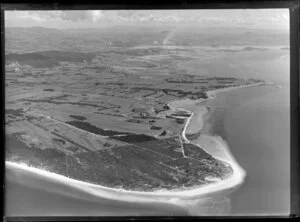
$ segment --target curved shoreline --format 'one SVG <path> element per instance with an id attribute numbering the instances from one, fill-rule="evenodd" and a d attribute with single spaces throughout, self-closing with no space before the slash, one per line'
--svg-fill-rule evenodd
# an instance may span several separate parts
<path id="1" fill-rule="evenodd" d="M 21 164 L 8 161 L 5 161 L 5 166 L 14 169 L 29 172 L 42 177 L 55 180 L 67 185 L 96 196 L 116 200 L 128 202 L 151 202 L 156 201 L 174 203 L 178 203 L 182 200 L 188 200 L 200 197 L 205 197 L 206 195 L 230 189 L 241 184 L 246 176 L 246 173 L 237 162 L 231 153 L 227 143 L 220 137 L 214 136 L 217 143 L 221 145 L 230 158 L 230 160 L 224 160 L 216 157 L 212 154 L 213 157 L 229 164 L 233 171 L 231 175 L 223 179 L 213 183 L 192 187 L 186 190 L 181 190 L 177 189 L 167 191 L 165 190 L 153 191 L 149 192 L 135 191 L 111 188 L 86 182 L 69 178 L 58 174 Z M 209 97 L 206 99 L 191 101 L 194 104 L 203 102 L 206 100 L 215 98 L 215 94 L 222 91 L 226 91 L 235 88 L 250 87 L 254 85 L 233 87 L 218 90 L 206 91 Z M 191 113 L 191 114 L 186 123 L 182 132 L 182 137 L 192 144 L 185 136 L 187 126 L 190 124 L 190 121 L 193 116 L 193 112 L 186 110 Z M 200 144 L 193 144 L 203 149 Z M 262 84 L 254 84 L 258 86 Z M 210 153 L 206 148 L 206 152 Z"/>
<path id="2" fill-rule="evenodd" d="M 177 203 L 181 201 L 193 199 L 197 197 L 205 197 L 206 195 L 224 190 L 230 189 L 240 184 L 240 179 L 243 178 L 243 174 L 239 173 L 236 173 L 230 177 L 215 183 L 200 186 L 197 188 L 191 188 L 190 190 L 172 191 L 139 192 L 137 191 L 129 191 L 111 188 L 98 185 L 77 180 L 73 179 L 54 173 L 32 167 L 22 164 L 6 161 L 5 166 L 15 170 L 21 170 L 26 176 L 26 172 L 28 172 L 47 179 L 58 181 L 63 184 L 93 195 L 104 198 L 121 201 L 130 202 L 140 202 L 147 203 L 155 201 L 171 203 Z M 233 170 L 236 167 L 232 166 Z"/>

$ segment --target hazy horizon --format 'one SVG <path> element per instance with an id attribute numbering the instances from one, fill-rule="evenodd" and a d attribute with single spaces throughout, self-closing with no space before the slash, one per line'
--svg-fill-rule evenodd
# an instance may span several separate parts
<path id="1" fill-rule="evenodd" d="M 112 26 L 136 26 L 179 27 L 197 27 L 201 28 L 216 27 L 262 29 L 289 30 L 289 13 L 288 9 L 226 9 L 211 10 L 194 9 L 190 10 L 78 10 L 76 11 L 72 10 L 32 11 L 5 11 L 5 28 L 20 27 L 37 27 L 61 29 L 75 29 L 104 28 Z"/>

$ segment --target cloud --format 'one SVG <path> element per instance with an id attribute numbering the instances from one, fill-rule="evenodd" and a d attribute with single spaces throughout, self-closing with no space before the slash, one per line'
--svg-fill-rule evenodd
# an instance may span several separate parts
<path id="1" fill-rule="evenodd" d="M 86 21 L 95 22 L 99 21 L 102 17 L 103 15 L 102 11 L 98 10 L 90 10 L 88 11 L 60 11 L 58 18 L 62 20 L 75 22 L 80 21 Z"/>
<path id="2" fill-rule="evenodd" d="M 31 20 L 39 22 L 51 20 L 58 20 L 75 22 L 80 21 L 98 22 L 103 16 L 102 10 L 76 11 L 64 10 L 66 11 L 14 11 L 7 13 L 6 14 L 6 19 L 12 19 Z"/>
<path id="3" fill-rule="evenodd" d="M 91 11 L 62 11 L 62 12 L 59 17 L 59 18 L 63 20 L 76 22 L 77 21 L 87 21 L 96 22 L 100 20 L 103 15 L 102 11 L 98 10 L 95 10 Z"/>
<path id="4" fill-rule="evenodd" d="M 47 27 L 50 23 L 52 27 L 58 27 L 62 28 L 67 27 L 82 27 L 91 26 L 95 27 L 100 25 L 123 24 L 189 24 L 220 25 L 253 25 L 266 26 L 275 25 L 281 23 L 283 24 L 288 23 L 289 17 L 288 11 L 278 10 L 84 10 L 55 10 L 51 11 L 6 11 L 5 16 L 6 24 L 14 26 L 43 25 L 44 23 Z"/>

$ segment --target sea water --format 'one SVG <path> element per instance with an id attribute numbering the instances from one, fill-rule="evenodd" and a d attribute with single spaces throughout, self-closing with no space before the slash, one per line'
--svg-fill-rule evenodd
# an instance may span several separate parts
<path id="1" fill-rule="evenodd" d="M 290 142 L 290 118 L 288 98 L 289 96 L 289 86 L 285 84 L 282 88 L 260 90 L 265 92 L 259 97 L 255 97 L 238 106 L 236 106 L 225 112 L 224 121 L 225 134 L 231 150 L 237 160 L 241 166 L 247 172 L 247 176 L 244 182 L 238 190 L 232 194 L 230 198 L 232 207 L 231 214 L 246 215 L 288 215 L 290 202 Z M 245 92 L 239 92 L 241 98 L 243 93 L 250 93 L 256 89 L 252 88 Z"/>

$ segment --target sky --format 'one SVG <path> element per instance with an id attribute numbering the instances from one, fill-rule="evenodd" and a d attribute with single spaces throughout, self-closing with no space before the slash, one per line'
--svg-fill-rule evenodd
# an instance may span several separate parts
<path id="1" fill-rule="evenodd" d="M 61 11 L 57 10 L 47 11 L 5 11 L 5 27 L 32 27 L 36 26 L 48 28 L 64 29 L 67 28 L 94 28 L 105 27 L 113 25 L 145 25 L 149 24 L 156 25 L 183 25 L 192 24 L 202 26 L 228 26 L 233 27 L 238 26 L 254 28 L 271 29 L 289 29 L 289 13 L 288 9 L 233 9 L 224 10 L 222 9 L 208 10 L 201 10 L 196 10 L 79 10 L 75 11 L 65 10 Z"/>

